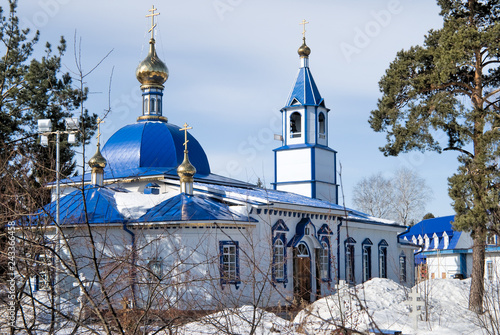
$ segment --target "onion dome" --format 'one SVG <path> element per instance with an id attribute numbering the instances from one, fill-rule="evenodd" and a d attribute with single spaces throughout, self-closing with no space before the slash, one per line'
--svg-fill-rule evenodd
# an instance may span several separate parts
<path id="1" fill-rule="evenodd" d="M 150 40 L 150 47 L 149 52 L 147 56 L 138 66 L 136 70 L 136 76 L 138 80 L 142 85 L 146 85 L 161 86 L 165 83 L 169 76 L 168 69 L 164 62 L 159 59 L 156 52 L 155 47 L 155 41 L 152 37 Z"/>
<path id="2" fill-rule="evenodd" d="M 303 39 L 303 43 L 298 50 L 298 53 L 300 57 L 306 57 L 306 58 L 310 55 L 311 51 L 311 49 L 307 46 L 305 40 L 305 36 Z"/>
<path id="3" fill-rule="evenodd" d="M 100 151 L 100 145 L 98 144 L 97 146 L 97 150 L 93 157 L 89 160 L 89 166 L 93 169 L 103 169 L 106 167 L 107 163 L 106 159 L 103 157 Z"/>
<path id="4" fill-rule="evenodd" d="M 184 151 L 184 159 L 182 163 L 178 166 L 177 171 L 178 174 L 181 180 L 181 182 L 191 182 L 193 181 L 193 177 L 196 173 L 196 169 L 191 163 L 188 156 L 187 151 Z"/>
<path id="5" fill-rule="evenodd" d="M 116 172 L 134 169 L 143 169 L 147 171 L 152 169 L 161 168 L 174 171 L 183 161 L 183 144 L 185 141 L 184 135 L 179 131 L 180 127 L 166 122 L 146 121 L 125 126 L 120 129 L 111 136 L 103 148 L 102 152 L 108 162 L 107 170 Z M 197 173 L 203 175 L 207 175 L 211 173 L 207 155 L 198 141 L 189 133 L 187 135 L 190 145 L 189 150 L 192 163 L 197 167 Z"/>

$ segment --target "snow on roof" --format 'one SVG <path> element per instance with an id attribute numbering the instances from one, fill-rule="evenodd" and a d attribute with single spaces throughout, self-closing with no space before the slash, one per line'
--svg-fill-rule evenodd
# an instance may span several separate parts
<path id="1" fill-rule="evenodd" d="M 231 210 L 227 205 L 208 198 L 207 196 L 193 195 L 187 195 L 183 193 L 168 199 L 151 208 L 136 221 L 142 222 L 195 221 L 205 221 L 209 220 L 237 222 L 257 222 L 257 220 L 237 213 Z"/>
<path id="2" fill-rule="evenodd" d="M 168 193 L 154 194 L 146 194 L 139 192 L 115 192 L 114 196 L 117 206 L 118 211 L 126 218 L 130 220 L 134 220 L 137 219 L 143 215 L 151 208 L 172 197 L 172 192 Z"/>

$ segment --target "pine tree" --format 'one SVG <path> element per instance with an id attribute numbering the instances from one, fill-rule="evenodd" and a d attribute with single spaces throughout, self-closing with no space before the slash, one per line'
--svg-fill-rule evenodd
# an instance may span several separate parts
<path id="1" fill-rule="evenodd" d="M 431 150 L 439 152 L 453 150 L 460 153 L 458 170 L 449 180 L 449 192 L 456 212 L 455 229 L 471 232 L 474 241 L 472 279 L 469 303 L 470 310 L 481 312 L 484 292 L 484 275 L 485 241 L 488 230 L 493 229 L 491 214 L 499 209 L 499 181 L 500 175 L 498 163 L 500 136 L 500 102 L 499 98 L 500 68 L 500 0 L 438 0 L 444 22 L 442 29 L 429 31 L 423 46 L 417 46 L 399 52 L 379 84 L 383 95 L 379 102 L 376 110 L 372 111 L 369 123 L 375 131 L 387 133 L 387 145 L 381 149 L 385 155 L 396 155 L 413 150 Z M 438 141 L 441 131 L 446 135 L 448 142 L 445 146 Z"/>
<path id="2" fill-rule="evenodd" d="M 66 42 L 62 37 L 55 53 L 48 42 L 45 46 L 45 54 L 38 59 L 32 55 L 39 40 L 40 32 L 31 33 L 29 29 L 21 30 L 16 12 L 17 0 L 9 0 L 9 9 L 0 7 L 0 174 L 1 182 L 0 186 L 1 224 L 12 220 L 29 211 L 28 208 L 38 208 L 50 199 L 48 190 L 42 186 L 55 180 L 56 151 L 53 139 L 46 148 L 41 146 L 37 135 L 37 119 L 51 119 L 54 130 L 65 130 L 64 117 L 73 117 L 87 97 L 87 91 L 73 87 L 70 74 L 61 72 L 61 60 L 66 48 Z M 74 152 L 72 148 L 88 141 L 95 129 L 96 115 L 90 115 L 88 111 L 84 110 L 76 114 L 87 133 L 78 133 L 78 143 L 71 145 L 66 142 L 66 135 L 61 135 L 60 159 L 62 176 L 69 176 L 75 172 Z"/>

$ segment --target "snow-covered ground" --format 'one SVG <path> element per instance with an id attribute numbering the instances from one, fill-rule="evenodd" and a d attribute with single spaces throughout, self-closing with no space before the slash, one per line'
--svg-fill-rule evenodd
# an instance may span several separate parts
<path id="1" fill-rule="evenodd" d="M 291 322 L 273 314 L 250 306 L 245 306 L 235 309 L 227 309 L 181 326 L 174 330 L 175 334 L 197 335 L 214 334 L 248 334 L 252 333 L 260 335 L 269 334 L 332 334 L 333 330 L 344 327 L 366 333 L 368 329 L 373 328 L 401 331 L 405 334 L 445 334 L 449 335 L 462 334 L 489 334 L 481 328 L 478 316 L 467 310 L 470 280 L 433 279 L 417 285 L 418 293 L 426 300 L 427 318 L 425 316 L 425 305 L 422 310 L 422 320 L 418 320 L 418 329 L 413 329 L 413 319 L 409 317 L 408 297 L 409 289 L 387 279 L 376 278 L 355 287 L 341 289 L 334 295 L 318 300 L 297 314 Z M 493 299 L 496 309 L 500 304 L 497 292 Z M 70 328 L 67 332 L 61 330 L 58 334 L 69 334 Z M 168 330 L 159 334 L 169 334 Z M 97 334 L 94 327 L 92 333 Z"/>
<path id="2" fill-rule="evenodd" d="M 478 317 L 467 310 L 470 280 L 457 280 L 435 279 L 422 283 L 418 286 L 419 291 L 422 296 L 427 296 L 428 316 L 428 321 L 418 321 L 418 330 L 413 330 L 413 321 L 409 316 L 408 297 L 409 289 L 387 279 L 376 278 L 354 288 L 340 290 L 337 294 L 318 300 L 299 313 L 291 323 L 272 314 L 260 311 L 262 321 L 256 329 L 255 334 L 332 334 L 332 331 L 342 326 L 364 332 L 374 328 L 401 331 L 405 334 L 445 334 L 449 335 L 462 334 L 487 334 L 478 325 Z M 236 310 L 229 310 L 209 316 L 201 321 L 188 324 L 181 329 L 181 334 L 247 334 L 251 333 L 254 312 L 253 308 L 246 306 Z"/>

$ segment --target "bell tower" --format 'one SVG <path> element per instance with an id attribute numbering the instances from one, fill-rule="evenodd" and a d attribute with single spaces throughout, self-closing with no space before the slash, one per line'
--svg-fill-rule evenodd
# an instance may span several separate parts
<path id="1" fill-rule="evenodd" d="M 281 109 L 282 117 L 282 146 L 274 150 L 275 160 L 275 176 L 273 185 L 274 189 L 296 193 L 313 198 L 329 201 L 338 204 L 338 187 L 336 177 L 336 151 L 328 147 L 328 130 L 329 110 L 320 94 L 309 68 L 309 56 L 312 50 L 306 45 L 305 32 L 305 25 L 309 22 L 303 21 L 303 42 L 298 51 L 300 59 L 300 66 L 298 74 L 284 107 Z"/>

